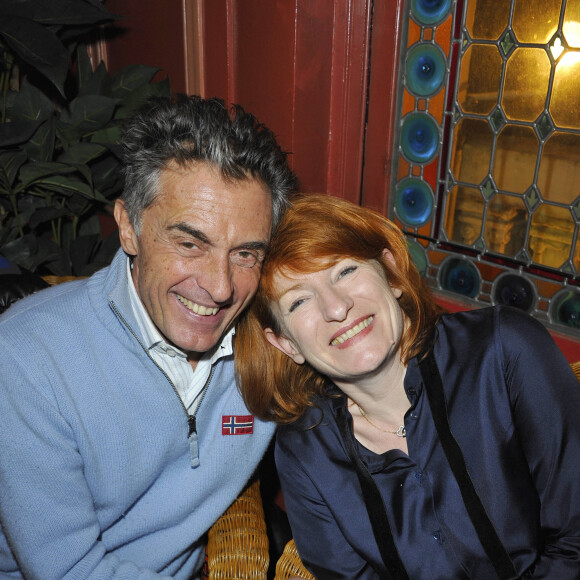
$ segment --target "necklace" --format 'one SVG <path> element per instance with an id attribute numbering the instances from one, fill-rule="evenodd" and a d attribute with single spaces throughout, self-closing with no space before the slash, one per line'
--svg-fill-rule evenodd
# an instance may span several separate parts
<path id="1" fill-rule="evenodd" d="M 395 431 L 385 430 L 379 427 L 370 420 L 366 414 L 359 405 L 355 403 L 362 417 L 373 427 L 382 432 L 396 435 L 397 437 L 406 438 L 406 430 L 404 425 L 400 425 Z"/>

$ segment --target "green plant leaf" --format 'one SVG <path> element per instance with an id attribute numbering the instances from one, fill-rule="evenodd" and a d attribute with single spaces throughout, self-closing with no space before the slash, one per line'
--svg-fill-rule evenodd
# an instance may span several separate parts
<path id="1" fill-rule="evenodd" d="M 64 83 L 68 70 L 68 56 L 65 47 L 55 34 L 43 26 L 31 20 L 5 14 L 0 20 L 0 36 L 19 58 L 37 70 L 53 84 L 64 97 Z"/>
<path id="2" fill-rule="evenodd" d="M 44 93 L 34 86 L 25 77 L 21 84 L 17 97 L 11 100 L 12 105 L 7 113 L 12 121 L 18 120 L 39 121 L 44 121 L 54 114 L 54 104 Z"/>
<path id="3" fill-rule="evenodd" d="M 78 128 L 70 124 L 63 122 L 59 117 L 56 122 L 56 134 L 61 143 L 62 148 L 66 149 L 72 146 L 77 143 L 82 139 L 83 135 L 82 131 Z"/>
<path id="4" fill-rule="evenodd" d="M 28 163 L 22 166 L 19 173 L 20 185 L 19 189 L 24 189 L 30 186 L 31 184 L 51 175 L 75 173 L 76 168 L 65 164 L 54 162 L 40 162 L 36 163 Z"/>
<path id="5" fill-rule="evenodd" d="M 29 224 L 30 228 L 36 229 L 42 224 L 61 217 L 66 217 L 70 215 L 70 212 L 65 208 L 61 208 L 53 206 L 49 207 L 44 207 L 39 209 L 30 217 Z"/>
<path id="6" fill-rule="evenodd" d="M 119 18 L 106 10 L 104 6 L 87 0 L 2 0 L 2 7 L 0 13 L 16 15 L 29 18 L 46 26 L 63 25 L 77 25 L 88 24 L 92 25 L 109 20 L 113 20 Z"/>
<path id="7" fill-rule="evenodd" d="M 169 81 L 166 79 L 158 83 L 142 85 L 142 86 L 127 94 L 123 100 L 122 104 L 118 109 L 115 115 L 115 120 L 123 119 L 132 116 L 135 111 L 151 96 L 170 96 L 170 90 Z"/>
<path id="8" fill-rule="evenodd" d="M 105 65 L 102 60 L 93 72 L 91 64 L 91 71 L 85 71 L 82 75 L 79 71 L 78 81 L 79 91 L 78 96 L 91 95 L 89 94 L 113 97 L 111 87 L 111 79 Z"/>
<path id="9" fill-rule="evenodd" d="M 86 164 L 102 155 L 103 153 L 107 151 L 107 148 L 101 145 L 86 142 L 82 142 L 76 144 L 68 149 L 61 155 L 59 156 L 57 161 L 60 163 L 71 164 Z"/>
<path id="10" fill-rule="evenodd" d="M 111 85 L 113 96 L 123 98 L 128 94 L 145 84 L 150 83 L 153 77 L 162 69 L 144 65 L 137 64 L 127 66 L 113 74 L 111 78 L 112 83 Z"/>
<path id="11" fill-rule="evenodd" d="M 35 132 L 41 123 L 40 121 L 15 121 L 13 122 L 0 124 L 0 148 L 21 144 L 28 140 Z"/>
<path id="12" fill-rule="evenodd" d="M 99 194 L 93 191 L 93 189 L 85 182 L 72 175 L 51 175 L 35 181 L 35 185 L 43 189 L 52 191 L 64 196 L 69 196 L 75 193 L 77 193 L 89 199 L 97 200 Z M 103 197 L 102 201 L 107 202 Z"/>
<path id="13" fill-rule="evenodd" d="M 10 261 L 22 267 L 34 272 L 43 264 L 49 261 L 58 259 L 61 252 L 57 245 L 50 240 L 40 239 L 32 234 L 28 234 L 23 237 L 9 242 L 3 245 L 0 249 L 0 253 Z"/>
<path id="14" fill-rule="evenodd" d="M 61 114 L 62 121 L 76 127 L 85 135 L 103 128 L 113 117 L 116 108 L 121 100 L 117 99 L 95 95 L 85 95 L 76 98 L 69 105 L 68 110 L 64 110 Z"/>
<path id="15" fill-rule="evenodd" d="M 16 98 L 10 98 L 11 105 L 7 111 L 7 115 L 12 122 L 17 121 L 36 121 L 43 122 L 53 115 L 55 110 L 54 103 L 41 91 L 29 83 L 25 77 Z"/>
<path id="16" fill-rule="evenodd" d="M 13 150 L 15 151 L 6 151 L 0 152 L 0 194 L 6 194 L 10 193 L 20 168 L 27 159 L 27 154 L 23 151 Z"/>
<path id="17" fill-rule="evenodd" d="M 54 116 L 45 121 L 38 129 L 30 139 L 23 147 L 31 160 L 40 162 L 45 161 L 52 161 L 54 152 L 56 133 Z"/>
<path id="18" fill-rule="evenodd" d="M 121 135 L 121 128 L 117 125 L 113 125 L 95 132 L 91 137 L 90 141 L 94 143 L 98 143 L 106 145 L 114 145 L 118 143 Z"/>
<path id="19" fill-rule="evenodd" d="M 93 175 L 94 186 L 101 191 L 106 192 L 106 197 L 109 198 L 114 194 L 118 193 L 122 190 L 123 182 L 123 175 L 118 160 L 112 156 L 104 156 L 94 163 L 91 167 Z"/>

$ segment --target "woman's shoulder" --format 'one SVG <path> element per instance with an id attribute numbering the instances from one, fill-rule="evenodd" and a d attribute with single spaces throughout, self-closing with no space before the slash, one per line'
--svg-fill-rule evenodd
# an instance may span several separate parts
<path id="1" fill-rule="evenodd" d="M 326 389 L 324 394 L 315 396 L 311 401 L 305 412 L 297 419 L 290 423 L 279 426 L 277 433 L 277 440 L 283 443 L 287 443 L 292 445 L 299 442 L 310 441 L 324 437 L 330 432 L 337 431 L 335 415 L 335 406 L 343 404 L 344 397 L 337 388 L 331 386 Z"/>
<path id="2" fill-rule="evenodd" d="M 444 314 L 442 315 L 438 324 L 440 330 L 454 333 L 459 332 L 467 336 L 472 335 L 481 337 L 487 335 L 499 333 L 513 333 L 518 334 L 530 332 L 543 334 L 547 332 L 541 322 L 522 311 L 515 308 L 503 306 L 491 306 L 483 308 Z"/>

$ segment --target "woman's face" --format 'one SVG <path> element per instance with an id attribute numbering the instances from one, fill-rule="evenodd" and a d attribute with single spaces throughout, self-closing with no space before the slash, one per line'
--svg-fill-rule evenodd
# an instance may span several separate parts
<path id="1" fill-rule="evenodd" d="M 401 294 L 401 290 L 391 288 L 380 264 L 376 261 L 359 261 L 352 259 L 343 259 L 333 266 L 311 274 L 298 274 L 284 275 L 279 272 L 275 274 L 274 283 L 280 299 L 272 305 L 273 312 L 280 324 L 283 334 L 277 337 L 270 328 L 265 331 L 269 341 L 300 365 L 306 360 L 317 370 L 338 384 L 355 382 L 379 371 L 397 354 L 403 327 L 402 312 L 397 300 Z M 384 258 L 392 261 L 392 255 L 385 250 Z"/>

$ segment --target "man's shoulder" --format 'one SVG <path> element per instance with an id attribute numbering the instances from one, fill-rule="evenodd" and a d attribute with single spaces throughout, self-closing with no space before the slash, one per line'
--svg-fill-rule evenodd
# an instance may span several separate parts
<path id="1" fill-rule="evenodd" d="M 94 292 L 94 288 L 98 288 L 103 283 L 107 271 L 99 271 L 90 278 L 70 281 L 47 288 L 25 297 L 12 304 L 0 317 L 0 332 L 8 342 L 11 338 L 18 342 L 22 341 L 20 337 L 26 336 L 42 342 L 57 340 L 58 336 L 74 333 L 74 328 L 88 325 L 95 317 L 95 310 L 106 305 L 106 297 L 98 298 L 99 294 Z"/>

